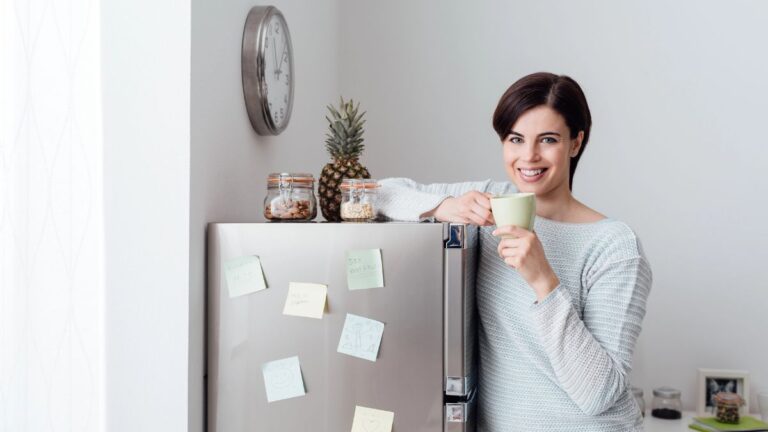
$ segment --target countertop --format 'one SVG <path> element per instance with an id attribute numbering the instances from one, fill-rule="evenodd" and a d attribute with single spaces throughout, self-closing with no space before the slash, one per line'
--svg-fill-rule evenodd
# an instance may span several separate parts
<path id="1" fill-rule="evenodd" d="M 692 418 L 698 415 L 693 411 L 684 411 L 682 419 L 676 420 L 667 420 L 655 418 L 650 415 L 650 412 L 647 412 L 644 422 L 645 432 L 670 432 L 695 431 L 687 426 L 692 422 Z M 761 415 L 753 413 L 748 415 L 759 419 Z"/>

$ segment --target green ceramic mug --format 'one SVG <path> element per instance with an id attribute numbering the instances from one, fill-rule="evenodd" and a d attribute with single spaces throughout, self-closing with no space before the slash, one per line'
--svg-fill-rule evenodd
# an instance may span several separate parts
<path id="1" fill-rule="evenodd" d="M 535 208 L 535 193 L 514 193 L 516 194 L 501 195 L 490 198 L 493 216 L 498 228 L 509 225 L 513 225 L 524 228 L 529 230 L 533 229 L 536 211 Z"/>

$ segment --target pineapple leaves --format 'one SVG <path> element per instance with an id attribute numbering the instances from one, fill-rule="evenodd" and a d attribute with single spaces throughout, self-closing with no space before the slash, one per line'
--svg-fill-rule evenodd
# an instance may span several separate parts
<path id="1" fill-rule="evenodd" d="M 331 105 L 326 106 L 331 116 L 324 116 L 329 124 L 329 130 L 326 134 L 326 148 L 333 158 L 337 160 L 356 160 L 360 155 L 364 148 L 362 135 L 364 131 L 363 126 L 366 121 L 363 117 L 366 113 L 365 111 L 359 114 L 360 103 L 355 104 L 353 100 L 344 101 L 343 97 L 340 96 L 339 104 L 338 108 Z"/>

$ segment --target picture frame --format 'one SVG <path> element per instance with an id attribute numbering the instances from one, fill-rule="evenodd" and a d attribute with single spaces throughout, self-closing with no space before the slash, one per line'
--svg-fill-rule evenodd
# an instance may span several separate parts
<path id="1" fill-rule="evenodd" d="M 714 415 L 712 398 L 718 391 L 727 391 L 739 394 L 744 400 L 744 404 L 741 408 L 741 414 L 749 413 L 749 372 L 741 370 L 722 370 L 718 369 L 698 368 L 698 375 L 697 414 L 702 417 Z"/>

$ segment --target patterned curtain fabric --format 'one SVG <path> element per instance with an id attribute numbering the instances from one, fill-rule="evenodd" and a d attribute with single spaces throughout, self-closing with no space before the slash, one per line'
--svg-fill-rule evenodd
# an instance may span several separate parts
<path id="1" fill-rule="evenodd" d="M 91 432 L 102 429 L 103 318 L 102 143 L 99 0 L 0 0 L 0 432 L 65 431 Z"/>

